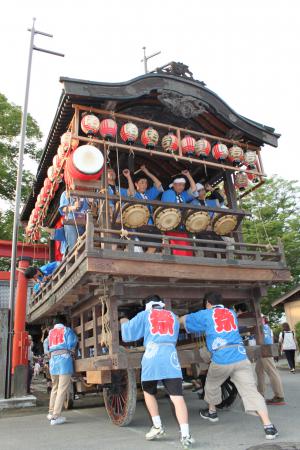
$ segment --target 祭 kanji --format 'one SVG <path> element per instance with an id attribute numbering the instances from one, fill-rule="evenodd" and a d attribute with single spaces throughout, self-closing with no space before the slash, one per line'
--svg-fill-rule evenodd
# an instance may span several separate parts
<path id="1" fill-rule="evenodd" d="M 57 328 L 50 331 L 49 336 L 49 347 L 59 345 L 64 343 L 64 328 L 60 329 L 61 328 Z"/>
<path id="2" fill-rule="evenodd" d="M 227 332 L 234 331 L 232 330 L 237 330 L 237 325 L 236 325 L 234 316 L 232 312 L 226 308 L 217 308 L 214 310 L 213 317 L 215 325 L 215 330 L 220 333 L 224 331 Z"/>
<path id="3" fill-rule="evenodd" d="M 171 312 L 170 311 L 162 310 L 157 310 L 153 309 L 149 317 L 149 318 L 151 325 L 151 334 L 170 335 L 172 336 L 174 333 L 174 319 Z"/>

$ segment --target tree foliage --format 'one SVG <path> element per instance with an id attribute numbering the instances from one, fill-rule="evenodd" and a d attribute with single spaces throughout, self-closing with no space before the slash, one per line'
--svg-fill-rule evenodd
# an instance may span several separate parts
<path id="1" fill-rule="evenodd" d="M 242 207 L 247 210 L 252 214 L 252 218 L 244 220 L 243 229 L 245 242 L 276 245 L 279 237 L 284 247 L 286 261 L 292 276 L 292 281 L 284 284 L 271 286 L 268 290 L 267 297 L 263 299 L 262 306 L 262 311 L 269 316 L 274 323 L 282 316 L 282 310 L 272 308 L 271 303 L 296 285 L 300 283 L 300 187 L 297 181 L 289 181 L 276 176 L 266 180 L 265 184 L 248 196 L 243 202 Z"/>
<path id="2" fill-rule="evenodd" d="M 0 93 L 0 198 L 10 201 L 14 199 L 16 182 L 18 157 L 19 139 L 21 120 L 21 108 L 9 102 L 4 95 Z M 37 147 L 42 135 L 37 123 L 29 114 L 27 122 L 25 154 L 38 161 L 41 155 L 41 150 Z M 25 169 L 23 173 L 22 194 L 23 201 L 27 197 L 29 190 L 34 178 L 32 173 Z"/>
<path id="3" fill-rule="evenodd" d="M 14 214 L 11 203 L 14 198 L 15 194 L 17 171 L 19 142 L 19 138 L 21 122 L 21 108 L 9 102 L 5 96 L 0 93 L 0 199 L 2 199 L 0 213 L 0 239 L 5 240 L 10 240 L 12 236 Z M 31 158 L 38 161 L 40 158 L 41 151 L 38 146 L 42 135 L 37 122 L 28 114 L 26 134 L 25 154 Z M 35 176 L 29 170 L 24 170 L 22 180 L 22 199 L 23 201 L 28 197 Z M 0 270 L 9 270 L 10 266 L 10 258 L 0 258 Z M 20 227 L 19 232 L 19 240 L 22 240 L 22 230 Z"/>

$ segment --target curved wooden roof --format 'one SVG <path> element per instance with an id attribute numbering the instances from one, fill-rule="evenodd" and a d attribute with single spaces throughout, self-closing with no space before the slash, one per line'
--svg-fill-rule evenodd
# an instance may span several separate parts
<path id="1" fill-rule="evenodd" d="M 66 131 L 73 115 L 72 104 L 86 105 L 143 117 L 156 121 L 167 123 L 171 123 L 175 126 L 206 132 L 213 135 L 232 138 L 258 146 L 266 144 L 276 147 L 280 136 L 271 127 L 260 124 L 244 117 L 237 113 L 215 93 L 206 87 L 204 83 L 185 76 L 160 71 L 156 72 L 143 75 L 126 82 L 116 83 L 107 83 L 82 80 L 64 77 L 59 78 L 63 88 L 57 111 L 46 142 L 44 152 L 37 171 L 36 181 L 31 194 L 24 207 L 22 214 L 22 220 L 28 219 L 44 180 L 49 167 L 60 143 L 60 136 Z"/>

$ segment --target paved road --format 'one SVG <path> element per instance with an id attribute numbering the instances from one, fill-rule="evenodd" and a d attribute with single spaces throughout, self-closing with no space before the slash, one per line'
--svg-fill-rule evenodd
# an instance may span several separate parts
<path id="1" fill-rule="evenodd" d="M 0 415 L 0 450 L 87 450 L 164 450 L 181 448 L 178 443 L 179 433 L 168 398 L 161 398 L 159 402 L 163 421 L 167 431 L 167 438 L 158 442 L 145 442 L 144 435 L 151 425 L 142 401 L 138 402 L 136 414 L 133 422 L 127 428 L 119 428 L 111 424 L 103 407 L 97 407 L 79 408 L 75 403 L 75 409 L 65 413 L 69 422 L 61 426 L 51 427 L 45 417 L 46 411 L 45 405 L 35 409 L 23 411 L 5 412 Z M 198 410 L 201 405 L 196 396 L 190 391 L 186 391 L 186 397 L 190 413 L 191 431 L 198 443 L 192 448 L 210 450 L 245 450 L 252 446 L 266 443 L 259 420 L 255 417 L 242 413 L 238 403 L 232 409 L 220 413 L 220 422 L 216 424 L 208 423 L 199 418 Z M 270 408 L 271 417 L 280 430 L 280 438 L 277 442 L 300 442 L 300 373 L 293 375 L 286 371 L 281 371 L 288 403 L 286 406 L 274 406 Z M 272 445 L 269 450 L 276 449 Z"/>

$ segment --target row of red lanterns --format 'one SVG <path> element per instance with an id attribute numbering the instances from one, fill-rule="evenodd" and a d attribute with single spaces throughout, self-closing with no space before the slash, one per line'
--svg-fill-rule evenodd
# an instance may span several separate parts
<path id="1" fill-rule="evenodd" d="M 238 166 L 244 163 L 250 169 L 255 169 L 256 152 L 252 150 L 245 151 L 237 145 L 233 145 L 230 149 L 224 143 L 217 143 L 211 149 L 211 144 L 207 139 L 203 138 L 198 140 L 187 134 L 181 141 L 182 152 L 184 156 L 195 156 L 205 160 L 211 153 L 214 159 L 221 161 L 229 160 L 233 165 Z M 110 118 L 100 121 L 98 117 L 93 114 L 86 114 L 82 117 L 81 124 L 81 128 L 84 133 L 91 137 L 100 134 L 103 139 L 110 140 L 116 137 L 118 127 L 116 121 Z M 121 127 L 120 136 L 123 141 L 128 145 L 132 145 L 138 139 L 139 133 L 138 127 L 133 122 L 127 122 Z M 146 148 L 150 149 L 154 149 L 157 145 L 159 141 L 159 133 L 152 127 L 148 127 L 142 131 L 141 137 L 141 141 Z M 177 153 L 179 149 L 179 142 L 177 137 L 172 131 L 162 138 L 161 144 L 164 151 L 171 153 Z"/>
<path id="2" fill-rule="evenodd" d="M 47 177 L 45 178 L 43 186 L 38 194 L 34 209 L 33 210 L 29 219 L 25 232 L 27 236 L 31 241 L 37 241 L 40 237 L 40 233 L 38 227 L 46 216 L 48 207 L 55 194 L 59 187 L 59 183 L 62 181 L 63 175 L 62 169 L 69 154 L 78 147 L 79 143 L 78 139 L 73 139 L 70 131 L 68 131 L 61 136 L 61 143 L 56 154 L 52 160 L 52 164 L 47 171 Z"/>

